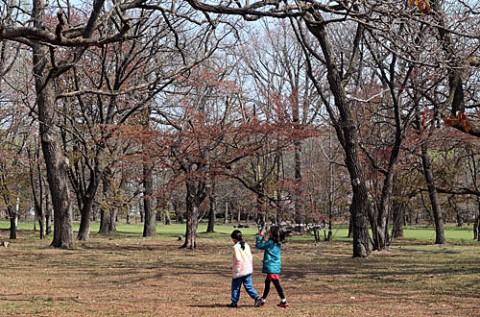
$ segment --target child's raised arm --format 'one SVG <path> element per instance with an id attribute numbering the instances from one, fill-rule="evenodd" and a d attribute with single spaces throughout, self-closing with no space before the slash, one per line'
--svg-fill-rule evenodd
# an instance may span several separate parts
<path id="1" fill-rule="evenodd" d="M 267 249 L 274 243 L 272 240 L 268 240 L 264 241 L 262 235 L 258 235 L 256 238 L 256 245 L 255 243 L 256 248 L 261 249 Z"/>

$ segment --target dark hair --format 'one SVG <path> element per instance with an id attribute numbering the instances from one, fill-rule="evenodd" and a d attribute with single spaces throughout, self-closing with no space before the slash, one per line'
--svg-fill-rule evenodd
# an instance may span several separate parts
<path id="1" fill-rule="evenodd" d="M 242 232 L 239 230 L 234 230 L 230 235 L 232 239 L 236 240 L 240 243 L 242 250 L 245 250 L 245 241 L 243 239 Z"/>
<path id="2" fill-rule="evenodd" d="M 285 233 L 280 227 L 276 226 L 272 226 L 269 231 L 270 233 L 270 239 L 274 241 L 274 242 L 278 244 L 285 243 L 286 241 L 285 237 Z"/>

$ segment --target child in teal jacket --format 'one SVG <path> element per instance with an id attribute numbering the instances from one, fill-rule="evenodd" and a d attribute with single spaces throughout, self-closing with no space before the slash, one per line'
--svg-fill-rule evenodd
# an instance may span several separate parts
<path id="1" fill-rule="evenodd" d="M 277 292 L 281 299 L 281 302 L 276 306 L 284 308 L 288 307 L 288 303 L 283 292 L 280 282 L 279 274 L 281 273 L 281 244 L 285 242 L 285 233 L 277 226 L 272 226 L 268 233 L 268 240 L 265 241 L 265 232 L 263 229 L 256 238 L 256 248 L 264 250 L 263 267 L 262 272 L 267 274 L 265 281 L 265 286 L 263 294 L 260 300 L 260 305 L 264 305 L 270 290 L 271 283 L 273 283 Z"/>

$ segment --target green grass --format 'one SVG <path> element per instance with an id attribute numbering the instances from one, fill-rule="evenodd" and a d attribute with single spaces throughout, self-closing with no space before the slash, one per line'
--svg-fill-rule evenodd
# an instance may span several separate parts
<path id="1" fill-rule="evenodd" d="M 471 225 L 460 227 L 453 225 L 445 225 L 445 235 L 447 242 L 466 243 L 474 242 L 473 237 L 473 230 Z M 431 242 L 435 242 L 435 229 L 430 226 L 419 226 L 406 226 L 404 229 L 404 239 Z M 198 230 L 199 237 L 204 238 L 220 238 L 227 237 L 234 228 L 235 224 L 217 224 L 215 227 L 215 233 L 206 234 L 206 223 L 200 223 Z M 169 225 L 157 224 L 157 236 L 168 238 L 182 236 L 185 232 L 185 224 L 173 224 Z M 141 236 L 143 231 L 143 223 L 138 222 L 130 224 L 122 223 L 117 223 L 117 236 L 131 236 L 129 237 Z M 333 226 L 333 241 L 350 241 L 351 239 L 347 238 L 348 230 L 345 225 Z M 20 221 L 18 224 L 18 230 L 34 231 L 34 223 L 31 221 Z M 242 228 L 243 235 L 253 237 L 257 230 L 255 224 L 251 224 L 249 228 Z M 94 237 L 99 229 L 99 222 L 91 222 L 91 233 Z M 10 225 L 8 221 L 0 221 L 0 230 L 8 230 Z M 300 241 L 304 240 L 307 241 L 314 238 L 309 235 L 300 237 L 298 236 L 292 238 Z M 75 221 L 74 226 L 74 231 L 78 231 L 79 223 Z M 324 231 L 320 232 L 322 239 L 324 236 Z"/>

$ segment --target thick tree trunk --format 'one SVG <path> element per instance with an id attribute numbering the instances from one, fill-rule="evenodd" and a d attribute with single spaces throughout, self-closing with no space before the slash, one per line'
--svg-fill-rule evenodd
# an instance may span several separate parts
<path id="1" fill-rule="evenodd" d="M 17 213 L 13 210 L 13 207 L 9 206 L 8 205 L 7 210 L 9 216 L 10 226 L 10 231 L 9 229 L 10 234 L 9 239 L 17 239 L 17 227 L 18 217 Z"/>
<path id="2" fill-rule="evenodd" d="M 464 225 L 464 221 L 460 211 L 458 208 L 456 211 L 456 217 L 457 227 L 462 227 Z"/>
<path id="3" fill-rule="evenodd" d="M 442 211 L 438 200 L 438 196 L 434 180 L 433 172 L 431 166 L 431 161 L 430 157 L 428 153 L 428 147 L 424 142 L 421 147 L 421 153 L 423 168 L 424 175 L 427 185 L 435 226 L 436 235 L 435 244 L 444 244 L 445 242 L 444 224 Z"/>
<path id="4" fill-rule="evenodd" d="M 393 189 L 393 172 L 390 172 L 385 178 L 382 189 L 382 192 L 379 205 L 377 210 L 378 214 L 375 218 L 376 222 L 372 225 L 373 241 L 373 249 L 378 251 L 385 249 L 390 242 L 390 239 L 388 231 L 388 220 L 391 213 L 391 193 Z"/>
<path id="5" fill-rule="evenodd" d="M 392 205 L 393 217 L 392 238 L 399 238 L 404 237 L 404 227 L 405 207 L 405 203 L 402 203 L 394 200 Z"/>
<path id="6" fill-rule="evenodd" d="M 68 165 L 67 160 L 63 155 L 56 135 L 54 115 L 55 111 L 54 106 L 55 102 L 53 88 L 51 82 L 45 82 L 45 72 L 44 68 L 46 63 L 45 57 L 48 55 L 41 49 L 34 49 L 34 69 L 37 94 L 38 115 L 40 124 L 40 132 L 42 148 L 46 165 L 47 177 L 51 194 L 53 209 L 55 214 L 54 221 L 54 237 L 51 245 L 54 247 L 70 249 L 74 248 L 73 227 L 73 220 L 68 187 L 68 179 L 67 175 Z"/>
<path id="7" fill-rule="evenodd" d="M 365 186 L 361 186 L 354 178 L 352 182 L 352 187 L 358 187 L 353 190 L 353 197 L 350 209 L 353 221 L 352 227 L 353 231 L 353 257 L 368 257 L 371 252 L 371 241 L 368 229 L 368 222 L 365 213 L 371 206 L 368 200 L 368 194 Z"/>
<path id="8" fill-rule="evenodd" d="M 94 200 L 95 199 L 89 197 L 85 197 L 84 201 L 83 199 L 83 204 L 81 212 L 81 217 L 79 229 L 77 236 L 77 240 L 82 241 L 88 241 L 90 236 L 90 222 L 92 214 L 92 208 Z"/>
<path id="9" fill-rule="evenodd" d="M 110 215 L 110 211 L 107 209 L 101 208 L 100 213 L 100 224 L 99 233 L 102 234 L 108 234 L 111 232 L 109 231 L 111 218 Z"/>
<path id="10" fill-rule="evenodd" d="M 367 216 L 372 214 L 372 207 L 368 197 L 368 193 L 365 181 L 363 167 L 358 152 L 359 148 L 358 137 L 358 132 L 354 116 L 346 94 L 340 73 L 335 61 L 334 52 L 327 34 L 326 27 L 323 18 L 319 12 L 315 12 L 305 18 L 306 25 L 309 30 L 317 39 L 323 52 L 325 65 L 327 69 L 327 77 L 330 89 L 334 97 L 335 111 L 328 107 L 327 108 L 338 138 L 345 152 L 345 162 L 350 175 L 353 195 L 350 211 L 352 216 L 353 240 L 353 257 L 367 257 L 371 251 L 371 243 L 368 228 Z M 309 75 L 316 84 L 318 89 L 322 89 L 318 85 L 318 81 L 310 70 Z"/>
<path id="11" fill-rule="evenodd" d="M 187 180 L 186 188 L 187 186 L 186 199 L 186 226 L 185 241 L 181 248 L 193 249 L 192 250 L 196 248 L 196 240 L 198 224 L 199 207 L 199 203 L 196 196 L 196 186 L 188 181 Z"/>
<path id="12" fill-rule="evenodd" d="M 56 125 L 55 114 L 55 95 L 53 82 L 55 75 L 51 76 L 52 72 L 48 59 L 49 53 L 45 46 L 36 43 L 32 45 L 33 53 L 33 72 L 35 81 L 36 97 L 36 102 L 38 109 L 38 117 L 42 149 L 47 173 L 47 179 L 49 184 L 54 212 L 54 236 L 51 245 L 54 247 L 70 249 L 74 248 L 73 224 L 73 220 L 68 187 L 68 163 L 66 158 L 63 154 L 58 139 L 58 135 L 55 129 Z M 44 13 L 45 4 L 40 0 L 34 0 L 32 11 L 32 19 L 35 27 L 43 30 L 45 18 Z"/>
<path id="13" fill-rule="evenodd" d="M 101 208 L 100 215 L 101 216 L 100 223 L 99 234 L 108 234 L 114 231 L 115 225 L 115 209 L 112 203 L 113 200 L 112 195 L 112 187 L 113 177 L 112 172 L 110 168 L 106 168 L 102 178 L 103 186 L 103 190 L 105 202 Z"/>

